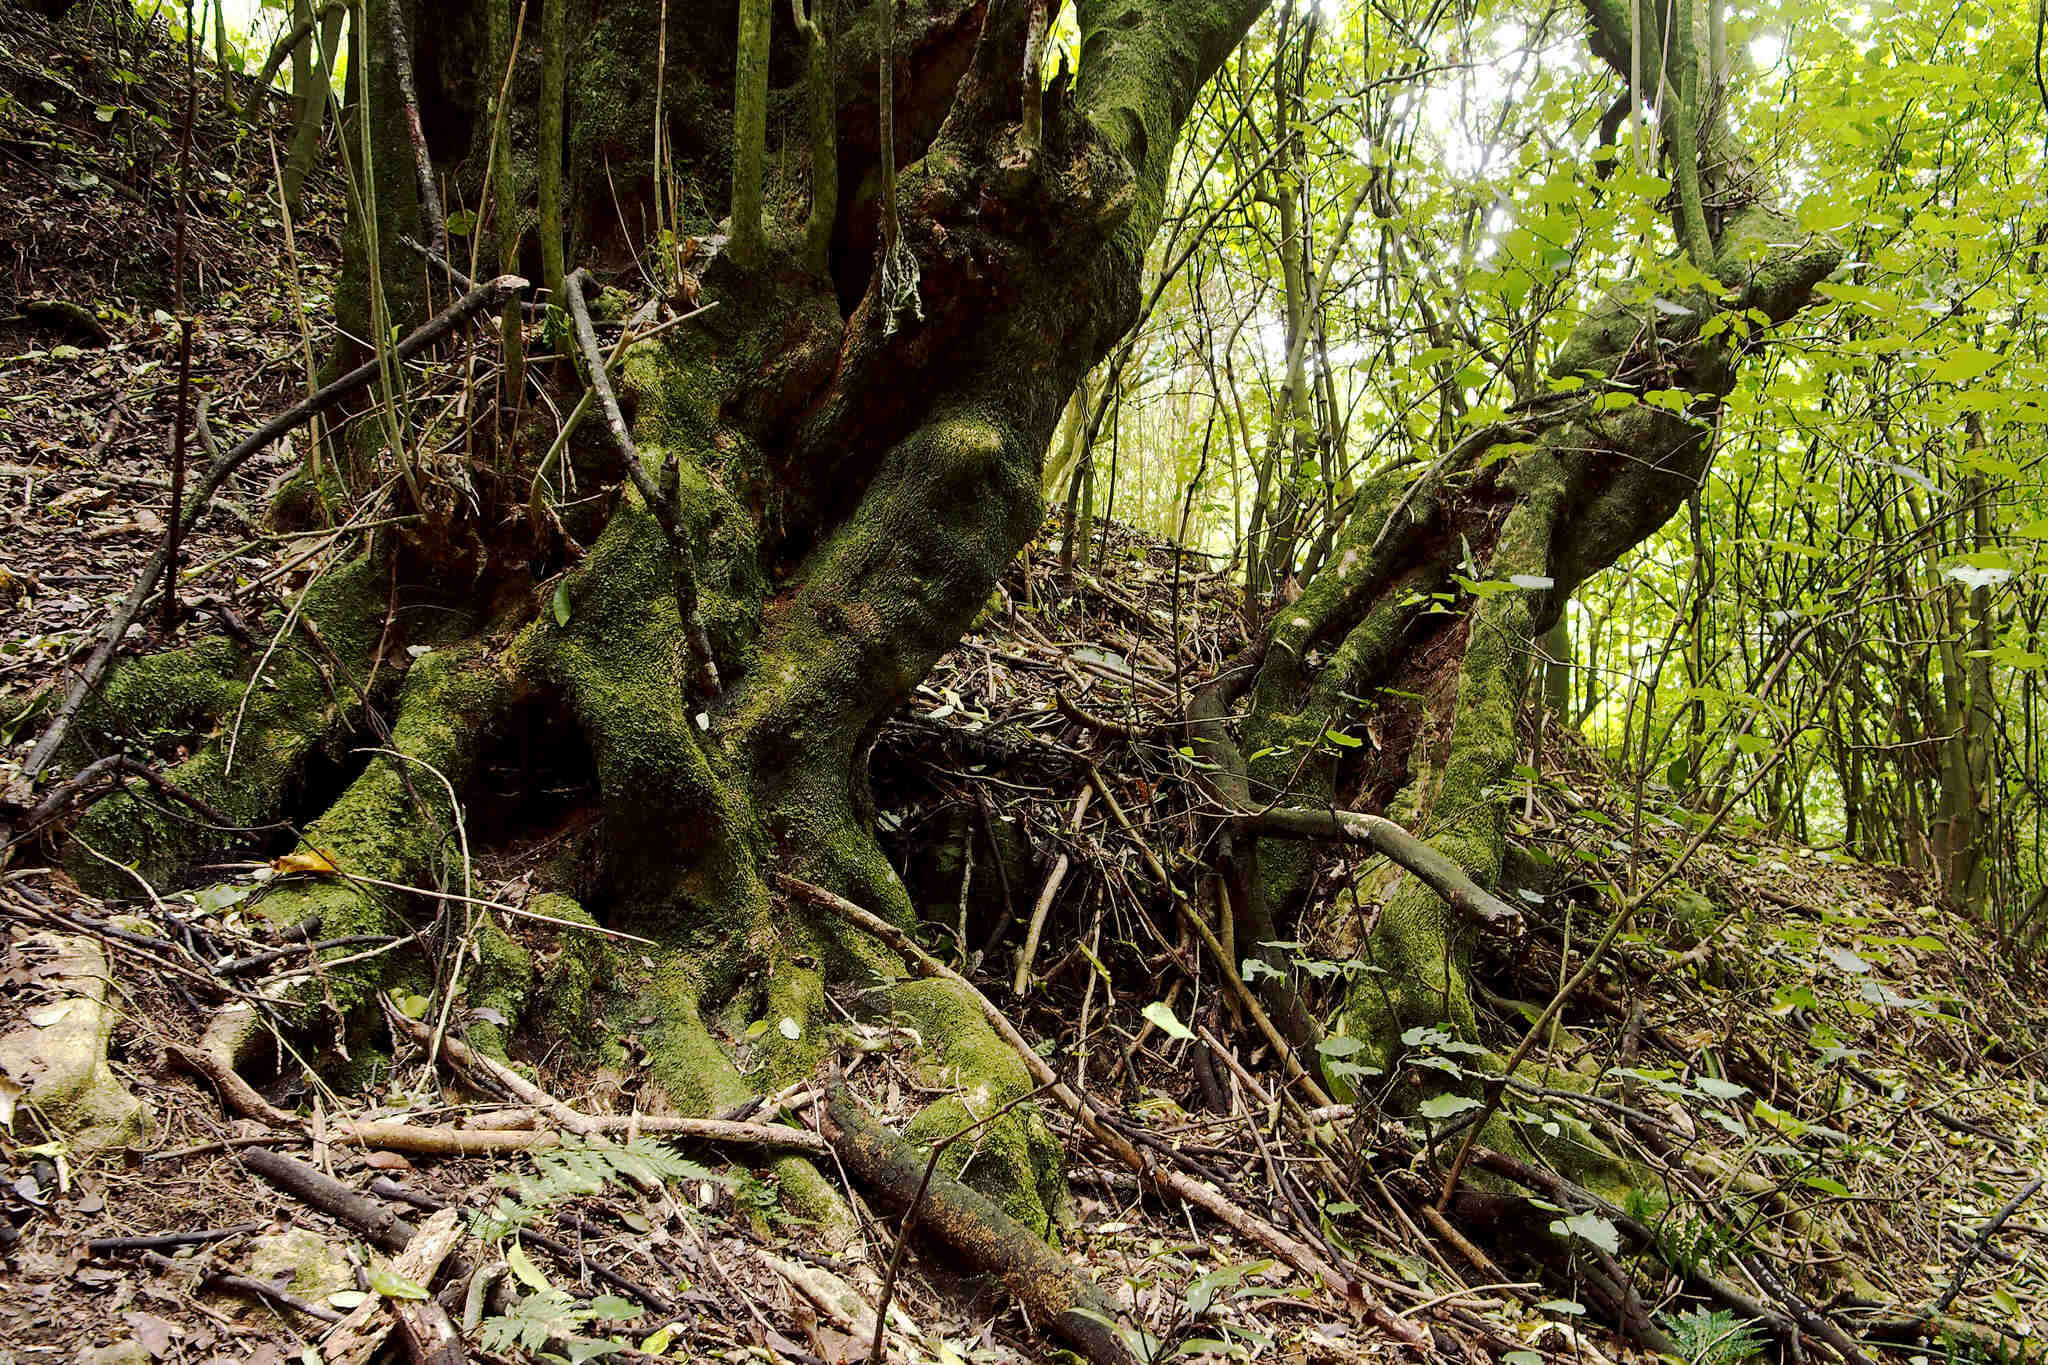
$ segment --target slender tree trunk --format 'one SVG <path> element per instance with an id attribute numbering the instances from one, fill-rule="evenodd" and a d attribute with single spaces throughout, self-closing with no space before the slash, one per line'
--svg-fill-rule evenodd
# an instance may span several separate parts
<path id="1" fill-rule="evenodd" d="M 343 16 L 341 10 L 329 9 L 315 27 L 314 38 L 295 47 L 293 58 L 293 86 L 297 110 L 293 135 L 283 172 L 286 204 L 296 212 L 304 183 L 317 159 Z M 309 0 L 297 0 L 295 17 L 300 23 L 313 18 Z"/>

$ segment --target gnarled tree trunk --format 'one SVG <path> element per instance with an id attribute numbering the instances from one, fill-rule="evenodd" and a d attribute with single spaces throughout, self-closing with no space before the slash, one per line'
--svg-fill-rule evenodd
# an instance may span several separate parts
<path id="1" fill-rule="evenodd" d="M 529 402 L 507 441 L 464 471 L 462 497 L 435 479 L 428 439 L 395 417 L 362 423 L 340 472 L 293 491 L 294 516 L 335 516 L 400 462 L 410 522 L 318 578 L 267 649 L 215 639 L 118 669 L 73 746 L 86 757 L 98 735 L 169 724 L 203 739 L 171 778 L 242 825 L 303 818 L 303 841 L 343 874 L 282 882 L 261 905 L 284 923 L 319 916 L 323 935 L 389 931 L 420 919 L 439 893 L 473 894 L 466 815 L 484 757 L 515 732 L 585 755 L 597 816 L 548 876 L 556 919 L 590 914 L 655 946 L 615 954 L 593 999 L 587 969 L 560 987 L 580 1036 L 616 1056 L 636 1033 L 669 1097 L 686 1110 L 711 1111 L 806 1073 L 826 1044 L 828 982 L 915 1026 L 958 1097 L 926 1114 L 934 1131 L 1031 1087 L 1021 1065 L 947 983 L 895 984 L 901 967 L 874 943 L 776 900 L 767 877 L 777 867 L 906 922 L 912 905 L 872 836 L 863 768 L 878 728 L 987 600 L 1001 571 L 1042 521 L 1041 464 L 1068 392 L 1136 317 L 1144 252 L 1159 222 L 1176 136 L 1198 91 L 1263 7 L 1264 0 L 1090 0 L 1079 7 L 1084 49 L 1077 84 L 1046 102 L 1036 142 L 1020 141 L 1028 2 L 937 0 L 899 17 L 887 52 L 877 3 L 832 7 L 840 113 L 828 274 L 816 273 L 822 230 L 807 231 L 806 71 L 821 71 L 790 23 L 775 25 L 769 72 L 763 254 L 743 263 L 724 250 L 721 200 L 733 176 L 736 45 L 738 5 L 568 0 L 562 221 L 569 264 L 622 269 L 637 259 L 665 290 L 717 307 L 629 349 L 620 387 L 638 457 L 664 491 L 659 509 L 630 486 L 601 506 L 566 497 L 560 468 L 535 470 L 555 433 Z M 481 5 L 420 6 L 401 27 L 380 23 L 370 2 L 367 137 L 374 179 L 351 231 L 344 323 L 365 337 L 378 290 L 395 325 L 416 321 L 442 286 L 398 240 L 421 235 L 410 142 L 391 72 L 390 34 L 410 34 L 425 143 L 462 204 L 488 215 L 494 105 L 504 82 Z M 155 880 L 174 876 L 219 838 L 123 795 L 93 809 L 79 836 Z M 1018 1121 L 981 1143 L 975 1173 L 1039 1223 L 1058 1197 L 1055 1150 L 1039 1125 Z M 877 76 L 889 63 L 902 241 L 916 261 L 921 321 L 881 297 Z M 530 257 L 541 43 L 524 42 L 510 68 L 503 143 Z M 486 932 L 467 998 L 497 979 L 512 1002 L 538 969 Z M 617 480 L 620 456 L 594 421 L 563 457 L 583 489 Z M 406 963 L 398 956 L 328 982 L 325 999 L 348 1010 Z M 647 240 L 658 196 L 684 214 L 673 241 Z M 721 689 L 707 692 L 688 626 L 699 619 Z M 79 852 L 78 873 L 127 892 L 123 875 Z M 467 903 L 438 901 L 459 928 Z"/>
<path id="2" fill-rule="evenodd" d="M 1663 526 L 1706 477 L 1720 405 L 1763 328 L 1794 316 L 1841 259 L 1834 244 L 1805 233 L 1736 179 L 1740 151 L 1725 130 L 1705 129 L 1696 140 L 1713 148 L 1702 210 L 1678 173 L 1673 232 L 1684 243 L 1693 211 L 1709 225 L 1699 266 L 1706 284 L 1658 298 L 1643 281 L 1623 283 L 1583 320 L 1550 363 L 1553 392 L 1518 403 L 1503 422 L 1471 432 L 1418 480 L 1384 479 L 1364 485 L 1324 566 L 1296 603 L 1278 609 L 1267 643 L 1211 684 L 1191 717 L 1226 808 L 1350 806 L 1410 822 L 1484 887 L 1501 885 L 1520 714 L 1540 639 L 1559 619 L 1571 590 Z M 1373 871 L 1347 891 L 1357 928 L 1351 946 L 1366 965 L 1335 1027 L 1366 1040 L 1381 1063 L 1396 1057 L 1407 1029 L 1444 1024 L 1470 1037 L 1474 1020 L 1465 967 L 1476 930 L 1420 882 L 1394 867 Z M 1313 867 L 1302 845 L 1225 830 L 1226 873 L 1241 945 L 1273 940 L 1301 907 Z M 1626 80 L 1630 69 L 1629 6 L 1588 0 L 1593 49 Z M 1313 1028 L 1288 1007 L 1284 959 L 1272 954 L 1267 987 L 1301 1039 Z M 1670 155 L 1678 156 L 1675 82 L 1642 95 L 1660 110 Z M 1332 730 L 1375 740 L 1353 748 L 1327 741 Z"/>

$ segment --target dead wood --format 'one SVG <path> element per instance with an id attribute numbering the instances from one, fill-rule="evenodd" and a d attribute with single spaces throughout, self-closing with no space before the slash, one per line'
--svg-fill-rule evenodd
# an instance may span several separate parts
<path id="1" fill-rule="evenodd" d="M 969 993 L 989 1023 L 1018 1056 L 1034 1079 L 1075 1118 L 1090 1136 L 1153 1188 L 1190 1203 L 1268 1250 L 1276 1257 L 1357 1305 L 1383 1330 L 1417 1349 L 1429 1349 L 1431 1342 L 1425 1330 L 1372 1297 L 1361 1280 L 1340 1270 L 1312 1246 L 1227 1198 L 1211 1185 L 1185 1173 L 1150 1161 L 1123 1133 L 1105 1121 L 1093 1103 L 1067 1085 L 997 1007 L 967 979 L 943 964 L 897 927 L 829 890 L 780 874 L 775 879 L 785 890 L 862 928 L 917 965 L 924 974 L 949 980 Z"/>
<path id="2" fill-rule="evenodd" d="M 415 1227 L 377 1199 L 361 1193 L 294 1158 L 262 1148 L 244 1149 L 240 1160 L 280 1190 L 358 1230 L 372 1244 L 388 1252 L 403 1252 L 415 1236 Z"/>
<path id="3" fill-rule="evenodd" d="M 393 1330 L 401 1325 L 414 1365 L 454 1365 L 466 1358 L 452 1323 L 435 1299 L 406 1300 L 379 1295 L 356 1308 L 323 1341 L 321 1355 L 328 1365 L 366 1365 Z M 405 1223 L 406 1237 L 399 1247 L 385 1247 L 398 1253 L 389 1265 L 390 1274 L 425 1288 L 465 1235 L 459 1212 L 451 1207 L 433 1215 L 415 1232 Z"/>
<path id="4" fill-rule="evenodd" d="M 1380 817 L 1347 811 L 1276 808 L 1247 816 L 1248 823 L 1260 833 L 1290 839 L 1340 838 L 1367 846 L 1407 870 L 1467 918 L 1494 932 L 1519 932 L 1523 918 L 1518 911 L 1477 884 L 1448 857 L 1393 822 Z"/>
<path id="5" fill-rule="evenodd" d="M 199 1229 L 150 1235 L 122 1236 L 93 1239 L 87 1243 L 87 1251 L 96 1257 L 119 1252 L 156 1250 L 209 1243 L 263 1231 L 263 1223 L 245 1223 L 228 1227 Z"/>

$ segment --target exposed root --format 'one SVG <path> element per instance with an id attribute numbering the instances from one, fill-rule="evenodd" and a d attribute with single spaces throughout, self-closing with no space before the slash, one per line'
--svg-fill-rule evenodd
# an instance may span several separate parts
<path id="1" fill-rule="evenodd" d="M 824 1111 L 824 1134 L 849 1172 L 885 1210 L 904 1213 L 915 1221 L 916 1232 L 936 1241 L 977 1270 L 995 1275 L 1034 1318 L 1096 1365 L 1134 1365 L 1137 1359 L 1115 1328 L 1121 1310 L 1068 1261 L 1051 1251 L 1040 1238 L 974 1191 L 934 1171 L 910 1143 L 878 1124 L 841 1089 L 833 1090 Z"/>

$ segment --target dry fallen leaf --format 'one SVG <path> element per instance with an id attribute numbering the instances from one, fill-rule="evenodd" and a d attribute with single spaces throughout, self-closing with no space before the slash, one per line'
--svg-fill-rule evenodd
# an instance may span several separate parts
<path id="1" fill-rule="evenodd" d="M 292 874 L 303 874 L 329 876 L 337 874 L 338 868 L 331 852 L 323 849 L 302 849 L 276 859 L 271 864 L 273 871 L 281 875 Z"/>
<path id="2" fill-rule="evenodd" d="M 135 1339 L 152 1357 L 161 1358 L 169 1353 L 174 1338 L 186 1335 L 183 1327 L 149 1313 L 138 1311 L 132 1311 L 122 1315 L 123 1320 L 133 1330 Z"/>

